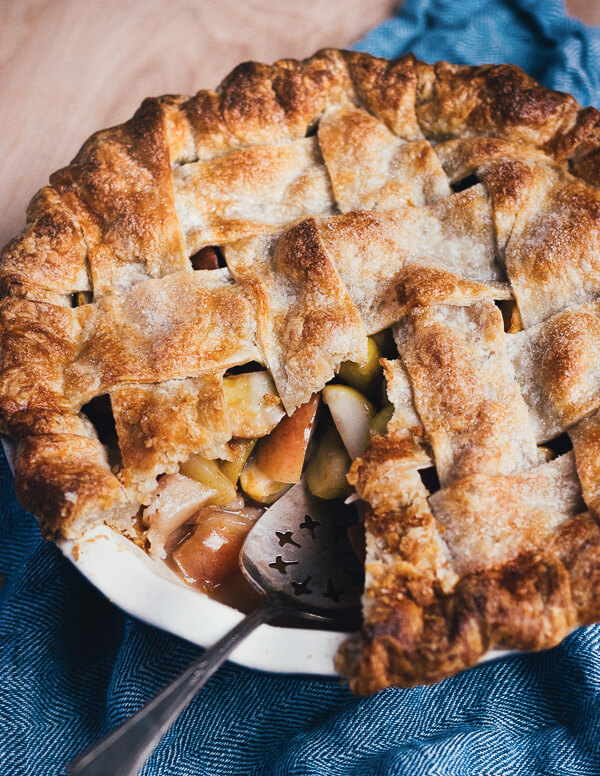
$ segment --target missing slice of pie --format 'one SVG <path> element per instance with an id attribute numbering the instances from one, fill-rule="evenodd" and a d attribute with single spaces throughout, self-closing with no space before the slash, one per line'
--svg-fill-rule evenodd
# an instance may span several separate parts
<path id="1" fill-rule="evenodd" d="M 214 91 L 146 100 L 128 123 L 93 135 L 69 166 L 55 173 L 29 206 L 26 228 L 3 251 L 0 267 L 0 430 L 16 440 L 16 491 L 51 538 L 76 537 L 92 524 L 106 523 L 177 566 L 186 579 L 208 587 L 222 584 L 252 523 L 303 471 L 315 495 L 331 500 L 355 493 L 366 533 L 364 628 L 342 648 L 337 663 L 356 693 L 367 694 L 387 686 L 432 682 L 476 663 L 491 647 L 536 651 L 557 644 L 575 626 L 600 620 L 600 360 L 600 113 L 567 95 L 546 90 L 513 65 L 471 67 L 418 62 L 412 55 L 391 62 L 359 53 L 325 50 L 306 60 L 241 65 Z"/>

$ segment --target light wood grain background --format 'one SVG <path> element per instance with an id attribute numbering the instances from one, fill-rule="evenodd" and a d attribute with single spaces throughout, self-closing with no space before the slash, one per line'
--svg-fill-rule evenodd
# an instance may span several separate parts
<path id="1" fill-rule="evenodd" d="M 349 46 L 392 12 L 395 0 L 0 0 L 0 246 L 23 225 L 27 202 L 52 171 L 68 163 L 91 132 L 127 119 L 145 96 L 171 92 L 192 93 L 200 88 L 213 87 L 239 62 L 250 59 L 269 62 L 284 56 L 305 57 L 321 46 Z M 599 0 L 569 0 L 569 11 L 592 24 L 600 24 Z"/>

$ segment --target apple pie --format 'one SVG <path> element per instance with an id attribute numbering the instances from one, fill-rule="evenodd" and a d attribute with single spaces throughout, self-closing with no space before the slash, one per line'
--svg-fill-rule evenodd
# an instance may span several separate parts
<path id="1" fill-rule="evenodd" d="M 365 553 L 364 628 L 339 651 L 338 666 L 358 694 L 439 680 L 475 663 L 490 649 L 539 650 L 558 644 L 574 627 L 600 619 L 600 112 L 545 88 L 513 65 L 464 66 L 422 63 L 410 55 L 391 61 L 352 51 L 322 50 L 308 60 L 240 64 L 214 92 L 146 99 L 130 122 L 92 135 L 70 165 L 54 174 L 29 205 L 26 228 L 3 251 L 0 269 L 0 431 L 16 440 L 15 487 L 22 505 L 37 515 L 48 538 L 76 538 L 95 523 L 110 525 L 205 589 L 219 589 L 236 566 L 241 541 L 264 509 L 303 475 L 317 497 L 354 501 L 365 530 L 353 530 L 353 541 Z"/>

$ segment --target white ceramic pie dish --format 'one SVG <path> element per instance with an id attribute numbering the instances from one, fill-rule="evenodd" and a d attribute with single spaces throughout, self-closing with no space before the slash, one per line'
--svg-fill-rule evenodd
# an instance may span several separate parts
<path id="1" fill-rule="evenodd" d="M 108 599 L 130 615 L 203 647 L 209 647 L 245 616 L 237 610 L 213 599 L 182 581 L 163 561 L 151 558 L 129 540 L 106 526 L 98 526 L 89 530 L 78 541 L 63 541 L 58 545 L 63 553 L 95 587 L 99 589 Z M 232 653 L 230 659 L 239 665 L 270 672 L 337 676 L 334 666 L 334 658 L 339 646 L 348 634 L 321 630 L 261 625 Z M 13 470 L 12 441 L 3 438 L 2 443 L 10 466 Z M 511 653 L 497 650 L 487 654 L 480 662 L 496 659 Z"/>

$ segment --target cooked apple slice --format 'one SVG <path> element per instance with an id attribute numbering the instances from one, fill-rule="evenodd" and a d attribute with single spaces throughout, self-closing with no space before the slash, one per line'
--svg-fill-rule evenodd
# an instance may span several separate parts
<path id="1" fill-rule="evenodd" d="M 351 460 L 339 434 L 332 422 L 321 436 L 308 462 L 306 470 L 306 481 L 310 491 L 317 497 L 328 500 L 345 497 L 348 493 L 349 487 L 346 476 L 351 464 Z"/>
<path id="2" fill-rule="evenodd" d="M 262 437 L 266 435 L 278 424 L 285 414 L 282 408 L 273 380 L 266 370 L 226 376 L 223 382 L 223 387 L 231 429 L 232 436 L 246 439 Z"/>
<path id="3" fill-rule="evenodd" d="M 286 483 L 293 483 L 298 482 L 301 476 L 307 448 L 314 427 L 319 398 L 318 394 L 314 394 L 309 401 L 295 410 L 291 416 L 285 416 L 271 433 L 258 441 L 256 448 L 256 463 L 259 470 L 267 477 L 275 481 Z"/>
<path id="4" fill-rule="evenodd" d="M 183 474 L 192 479 L 215 491 L 215 495 L 211 499 L 211 503 L 217 505 L 223 505 L 232 502 L 236 496 L 236 489 L 232 483 L 221 471 L 216 460 L 211 460 L 192 454 L 189 459 L 180 465 L 180 470 Z"/>
<path id="5" fill-rule="evenodd" d="M 168 538 L 174 531 L 185 523 L 201 507 L 217 495 L 217 491 L 201 483 L 180 474 L 169 474 L 161 477 L 153 494 L 151 503 L 143 511 L 142 518 L 143 524 L 149 527 L 147 534 L 151 555 L 164 558 L 166 554 L 165 545 Z"/>
<path id="6" fill-rule="evenodd" d="M 256 443 L 255 439 L 236 439 L 228 443 L 233 455 L 231 461 L 219 460 L 219 467 L 223 474 L 231 481 L 234 486 L 237 485 L 238 479 L 245 464 Z"/>
<path id="7" fill-rule="evenodd" d="M 270 478 L 259 469 L 255 460 L 250 460 L 243 469 L 240 476 L 240 484 L 245 493 L 256 502 L 263 504 L 270 504 L 277 500 L 291 485 Z"/>
<path id="8" fill-rule="evenodd" d="M 173 553 L 173 559 L 188 582 L 201 585 L 205 590 L 212 590 L 218 587 L 237 571 L 239 555 L 244 539 L 262 512 L 258 509 L 247 509 L 237 512 L 207 509 L 202 511 L 202 515 L 198 525 L 193 534 L 180 545 Z"/>
<path id="9" fill-rule="evenodd" d="M 326 386 L 322 391 L 323 398 L 330 410 L 333 420 L 351 458 L 355 459 L 362 454 L 369 440 L 368 434 L 370 425 L 376 413 L 375 407 L 365 396 L 355 389 L 349 386 L 336 384 Z"/>
<path id="10" fill-rule="evenodd" d="M 381 357 L 381 353 L 374 339 L 371 337 L 368 338 L 368 355 L 367 362 L 363 367 L 352 361 L 345 361 L 341 364 L 337 375 L 346 383 L 372 398 L 377 397 L 383 377 L 382 368 L 379 362 Z"/>
<path id="11" fill-rule="evenodd" d="M 385 436 L 387 432 L 387 426 L 394 413 L 394 407 L 392 404 L 388 404 L 379 412 L 374 417 L 370 425 L 369 432 L 371 440 L 375 436 Z"/>

